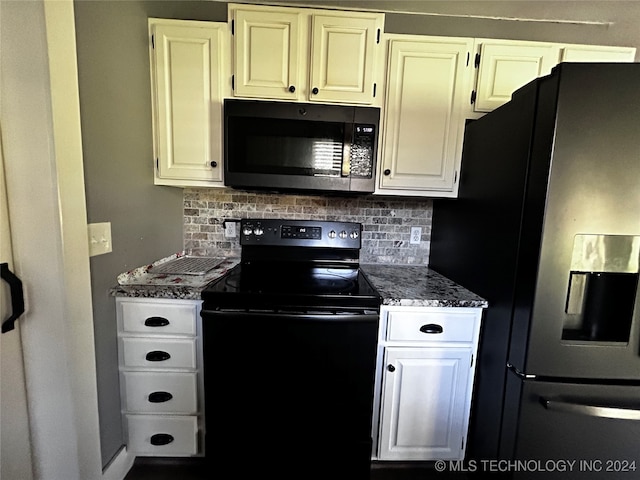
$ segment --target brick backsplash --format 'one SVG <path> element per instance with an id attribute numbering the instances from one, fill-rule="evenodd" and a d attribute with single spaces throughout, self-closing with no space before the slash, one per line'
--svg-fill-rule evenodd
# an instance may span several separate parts
<path id="1" fill-rule="evenodd" d="M 219 256 L 240 256 L 240 248 L 238 237 L 225 239 L 223 222 L 228 219 L 259 218 L 307 219 L 359 222 L 363 225 L 362 246 L 360 257 L 361 263 L 372 263 L 428 265 L 432 214 L 432 203 L 430 199 L 363 196 L 344 197 L 245 192 L 227 189 L 206 189 L 186 188 L 184 192 L 184 250 L 202 251 Z M 422 241 L 418 245 L 410 244 L 410 231 L 412 226 L 422 227 Z"/>

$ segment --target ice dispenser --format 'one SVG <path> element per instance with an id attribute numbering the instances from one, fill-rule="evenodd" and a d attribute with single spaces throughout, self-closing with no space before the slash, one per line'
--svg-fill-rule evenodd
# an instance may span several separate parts
<path id="1" fill-rule="evenodd" d="M 631 327 L 638 294 L 638 286 L 640 258 L 640 236 L 622 235 L 603 235 L 585 234 L 575 236 L 567 293 L 562 338 L 569 341 L 608 342 L 629 342 Z"/>

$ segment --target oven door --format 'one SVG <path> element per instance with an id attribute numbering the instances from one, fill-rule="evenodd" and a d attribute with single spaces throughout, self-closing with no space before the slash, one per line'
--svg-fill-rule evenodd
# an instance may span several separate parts
<path id="1" fill-rule="evenodd" d="M 207 443 L 221 446 L 207 451 L 207 457 L 217 465 L 226 464 L 240 473 L 263 475 L 267 469 L 281 478 L 335 478 L 368 479 L 371 454 L 371 424 L 378 321 L 378 313 L 319 313 L 213 311 L 204 309 L 202 313 L 203 323 Z"/>
<path id="2" fill-rule="evenodd" d="M 523 463 L 523 468 L 517 469 L 513 466 L 514 478 L 575 479 L 625 479 L 637 478 L 640 467 L 640 450 L 637 445 L 640 438 L 640 386 L 563 383 L 524 380 L 522 384 L 520 415 L 516 445 L 516 459 L 536 461 Z"/>

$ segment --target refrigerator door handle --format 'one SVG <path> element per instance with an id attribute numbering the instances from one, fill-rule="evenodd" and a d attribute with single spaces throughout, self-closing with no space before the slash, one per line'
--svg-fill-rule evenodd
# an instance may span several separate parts
<path id="1" fill-rule="evenodd" d="M 611 405 L 592 405 L 587 403 L 583 403 L 558 399 L 546 398 L 541 396 L 539 400 L 545 409 L 552 411 L 565 412 L 595 417 L 611 418 L 615 419 L 634 420 L 640 421 L 640 409 L 634 409 Z"/>
<path id="2" fill-rule="evenodd" d="M 508 370 L 510 371 L 521 379 L 524 380 L 532 380 L 537 378 L 538 377 L 534 374 L 527 374 L 519 370 L 519 369 L 509 362 L 506 365 Z"/>

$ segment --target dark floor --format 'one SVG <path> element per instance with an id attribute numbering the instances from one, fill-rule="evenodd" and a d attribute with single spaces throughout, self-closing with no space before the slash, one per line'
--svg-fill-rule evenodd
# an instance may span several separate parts
<path id="1" fill-rule="evenodd" d="M 247 478 L 242 475 L 225 474 L 218 472 L 214 475 L 210 472 L 205 472 L 201 461 L 193 459 L 184 459 L 148 458 L 138 457 L 124 480 L 201 480 L 214 478 L 224 480 L 237 478 L 243 480 Z M 373 462 L 370 480 L 466 480 L 470 478 L 463 473 L 439 472 L 434 468 L 433 462 L 413 464 L 397 463 L 381 463 Z"/>

